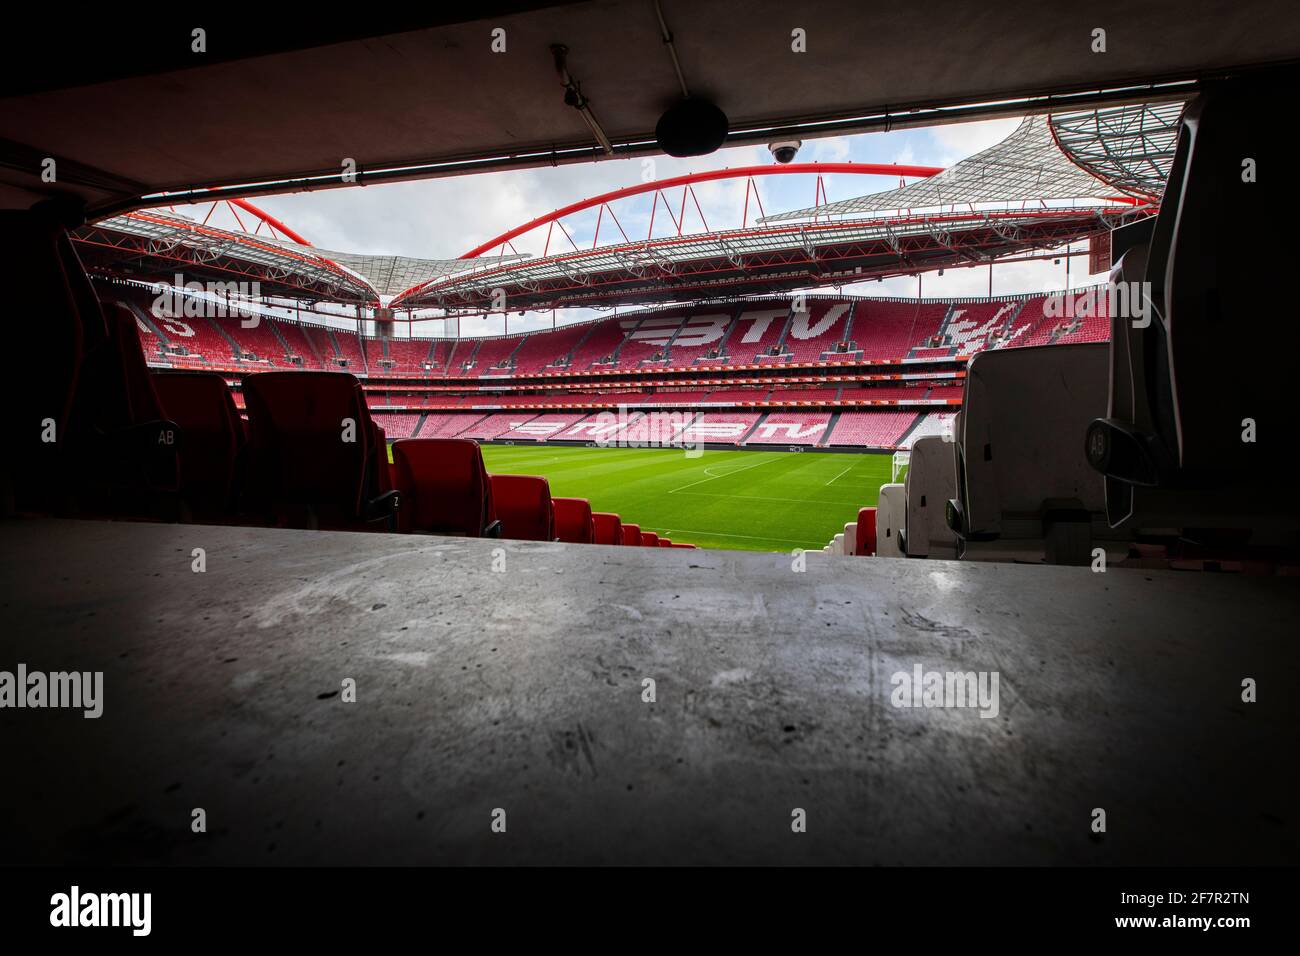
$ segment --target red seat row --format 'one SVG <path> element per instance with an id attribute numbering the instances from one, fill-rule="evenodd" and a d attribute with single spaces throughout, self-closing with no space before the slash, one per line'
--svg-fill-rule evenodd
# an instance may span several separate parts
<path id="1" fill-rule="evenodd" d="M 393 443 L 394 484 L 403 498 L 397 527 L 401 531 L 589 544 L 695 547 L 691 545 L 676 545 L 651 533 L 642 533 L 637 525 L 624 525 L 617 514 L 593 511 L 587 499 L 551 496 L 549 484 L 544 477 L 523 475 L 488 475 L 478 443 L 469 439 L 405 439 Z"/>

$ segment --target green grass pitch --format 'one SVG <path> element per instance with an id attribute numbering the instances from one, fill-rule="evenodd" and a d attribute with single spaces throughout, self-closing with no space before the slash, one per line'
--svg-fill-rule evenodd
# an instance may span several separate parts
<path id="1" fill-rule="evenodd" d="M 541 475 L 548 479 L 553 495 L 588 498 L 594 510 L 619 513 L 624 521 L 699 547 L 788 552 L 794 548 L 819 549 L 856 518 L 858 508 L 876 505 L 879 487 L 890 480 L 892 455 L 770 451 L 708 451 L 692 459 L 679 449 L 483 445 L 483 452 L 489 473 Z"/>

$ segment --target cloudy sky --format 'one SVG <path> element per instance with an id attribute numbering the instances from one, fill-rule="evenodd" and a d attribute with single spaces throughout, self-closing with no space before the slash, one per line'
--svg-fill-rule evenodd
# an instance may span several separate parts
<path id="1" fill-rule="evenodd" d="M 644 181 L 648 161 L 650 178 L 660 179 L 711 169 L 773 163 L 765 145 L 725 149 L 704 158 L 629 159 L 268 197 L 256 202 L 321 248 L 368 254 L 396 254 L 428 258 L 453 258 L 515 226 L 580 199 Z M 1008 119 L 805 141 L 797 162 L 844 162 L 909 163 L 946 167 L 999 141 L 1014 129 L 1019 120 Z M 993 281 L 994 294 L 1055 290 L 1065 286 L 1065 266 L 1047 261 L 996 266 Z M 741 179 L 698 184 L 694 187 L 710 229 L 739 227 L 747 181 Z M 756 178 L 764 210 L 769 214 L 809 206 L 814 202 L 815 176 Z M 988 289 L 988 269 L 975 268 L 923 274 L 921 287 L 925 296 L 985 295 Z M 823 178 L 830 202 L 898 186 L 893 178 L 833 174 Z M 623 228 L 632 239 L 646 236 L 653 197 L 652 193 L 619 202 L 613 207 Z M 846 287 L 845 291 L 876 295 L 916 295 L 917 280 L 907 277 Z M 573 241 L 582 248 L 591 246 L 598 212 L 593 209 L 564 220 Z M 501 334 L 503 322 L 500 316 L 462 321 L 461 335 Z M 510 332 L 551 326 L 550 312 L 510 317 Z M 517 251 L 540 255 L 547 237 L 544 227 L 514 241 Z M 1070 285 L 1087 284 L 1086 257 L 1071 261 Z M 659 203 L 654 235 L 666 235 L 672 227 Z M 620 238 L 606 215 L 600 228 L 601 244 Z M 416 324 L 416 335 L 442 334 L 444 322 Z M 559 323 L 592 317 L 588 310 L 568 310 L 559 314 Z M 700 230 L 699 218 L 688 201 L 685 230 Z M 551 252 L 571 248 L 558 230 L 551 236 Z M 751 197 L 749 222 L 753 221 L 754 203 Z"/>

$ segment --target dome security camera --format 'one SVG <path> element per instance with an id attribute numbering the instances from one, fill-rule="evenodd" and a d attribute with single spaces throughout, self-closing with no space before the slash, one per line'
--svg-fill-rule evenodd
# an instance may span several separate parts
<path id="1" fill-rule="evenodd" d="M 769 144 L 769 150 L 777 162 L 783 164 L 789 164 L 795 157 L 802 144 L 802 140 L 793 140 L 791 141 L 780 141 Z"/>

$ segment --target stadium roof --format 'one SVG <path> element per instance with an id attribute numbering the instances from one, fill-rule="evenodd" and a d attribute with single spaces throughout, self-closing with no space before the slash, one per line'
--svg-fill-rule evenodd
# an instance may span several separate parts
<path id="1" fill-rule="evenodd" d="M 1087 206 L 964 211 L 914 216 L 886 215 L 834 222 L 787 223 L 621 244 L 545 257 L 425 283 L 392 301 L 393 308 L 439 308 L 477 312 L 501 311 L 493 296 L 502 289 L 507 309 L 546 308 L 683 301 L 756 294 L 827 285 L 832 286 L 952 266 L 989 263 L 996 258 L 1054 248 L 1149 212 L 1128 205 L 1098 204 Z"/>
<path id="2" fill-rule="evenodd" d="M 652 4 L 639 0 L 556 3 L 481 1 L 468 14 L 451 5 L 379 5 L 358 17 L 306 16 L 297 8 L 262 6 L 253 17 L 236 5 L 204 10 L 207 49 L 195 53 L 189 15 L 173 10 L 133 18 L 113 4 L 76 9 L 44 69 L 19 56 L 0 63 L 0 207 L 23 207 L 40 198 L 73 195 L 97 215 L 157 205 L 215 187 L 237 196 L 346 185 L 344 159 L 355 159 L 360 184 L 597 159 L 607 156 L 557 80 L 550 45 L 568 46 L 568 65 L 608 137 L 614 157 L 653 154 L 655 123 L 682 92 Z M 1131 102 L 1148 97 L 1153 82 L 1187 83 L 1235 69 L 1300 60 L 1300 21 L 1293 0 L 1239 0 L 1215 13 L 1190 14 L 1185 0 L 1105 0 L 1069 5 L 1013 0 L 991 5 L 952 0 L 880 8 L 859 1 L 792 5 L 784 0 L 747 0 L 743 17 L 732 3 L 667 1 L 662 4 L 689 92 L 714 100 L 730 117 L 729 145 L 945 122 Z M 1105 27 L 1105 53 L 1093 52 L 1097 27 Z M 807 53 L 791 49 L 795 29 L 803 31 Z M 57 160 L 58 178 L 46 182 L 45 159 Z M 493 29 L 508 42 L 504 54 L 492 50 Z"/>
<path id="3" fill-rule="evenodd" d="M 109 268 L 141 280 L 173 282 L 175 274 L 183 271 L 187 281 L 229 281 L 242 279 L 258 281 L 263 295 L 373 304 L 429 278 L 474 271 L 525 258 L 519 255 L 450 260 L 348 253 L 322 249 L 275 236 L 252 234 L 199 222 L 174 210 L 152 209 L 122 214 L 76 230 L 73 234 L 83 259 L 91 266 Z"/>
<path id="4" fill-rule="evenodd" d="M 764 217 L 755 227 L 606 246 L 508 264 L 470 274 L 431 279 L 395 298 L 393 306 L 500 311 L 500 291 L 510 309 L 686 300 L 695 297 L 748 294 L 853 282 L 951 266 L 987 263 L 996 258 L 1053 248 L 1102 231 L 1125 219 L 1151 213 L 1154 207 L 1121 191 L 1076 164 L 1061 149 L 1045 116 L 1027 116 L 1005 140 L 936 174 L 895 189 Z M 1102 126 L 1097 141 L 1104 146 L 1111 127 Z"/>
<path id="5" fill-rule="evenodd" d="M 1060 148 L 1078 166 L 1125 194 L 1146 200 L 1157 201 L 1162 197 L 1172 164 L 1182 111 L 1185 104 L 1180 101 L 1160 104 L 1135 104 L 1083 112 L 1074 112 L 1051 117 L 1051 130 Z"/>
<path id="6" fill-rule="evenodd" d="M 432 278 L 490 268 L 503 263 L 514 262 L 528 258 L 528 254 L 481 256 L 474 259 L 431 259 L 394 255 L 370 255 L 326 250 L 281 240 L 273 240 L 289 249 L 304 253 L 316 253 L 329 259 L 366 279 L 370 286 L 382 297 L 395 296 L 414 285 Z"/>
<path id="7" fill-rule="evenodd" d="M 1046 116 L 1028 116 L 1006 139 L 953 165 L 939 174 L 898 188 L 850 199 L 767 216 L 759 222 L 770 223 L 829 217 L 856 217 L 893 210 L 944 210 L 959 206 L 976 207 L 1028 201 L 1038 203 L 1079 200 L 1124 199 L 1125 195 L 1071 161 L 1058 145 Z M 1105 142 L 1109 130 L 1101 130 L 1098 142 Z"/>

